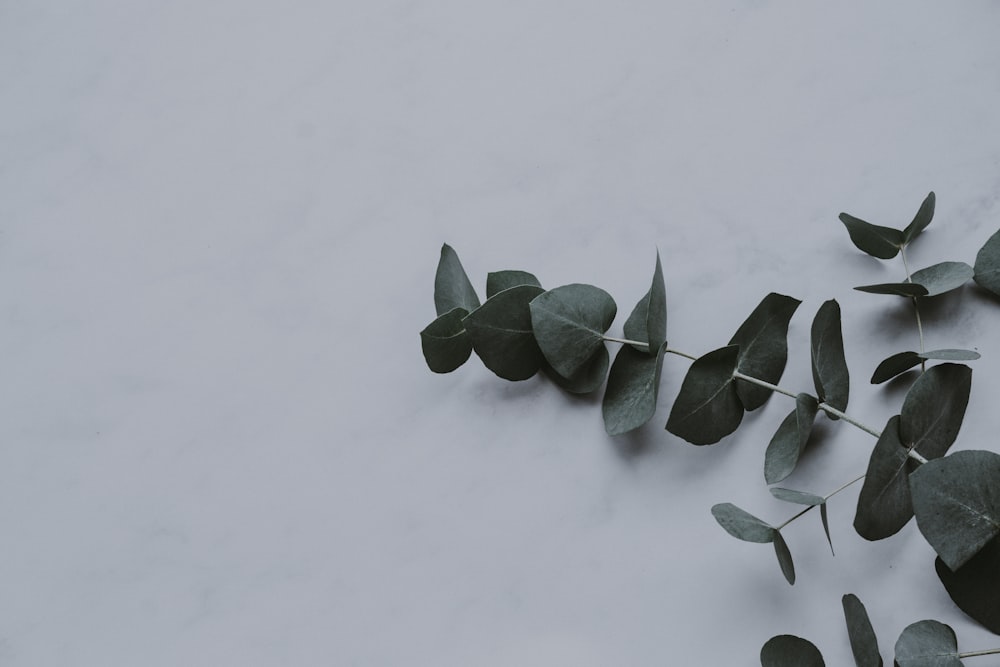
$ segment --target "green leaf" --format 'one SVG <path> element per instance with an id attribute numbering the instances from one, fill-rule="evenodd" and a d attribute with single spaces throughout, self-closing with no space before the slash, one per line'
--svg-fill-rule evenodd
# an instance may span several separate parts
<path id="1" fill-rule="evenodd" d="M 643 352 L 650 356 L 655 356 L 657 351 L 666 341 L 667 314 L 665 289 L 659 253 L 657 251 L 655 271 L 650 288 L 641 300 L 637 303 L 624 326 L 625 338 L 648 343 L 648 349 L 634 346 L 637 351 Z"/>
<path id="2" fill-rule="evenodd" d="M 711 512 L 719 524 L 731 535 L 740 540 L 757 543 L 768 543 L 773 541 L 777 532 L 772 526 L 729 502 L 713 505 Z"/>
<path id="3" fill-rule="evenodd" d="M 926 197 L 912 221 L 903 231 L 903 240 L 907 245 L 911 242 L 929 225 L 933 218 L 935 206 L 935 194 L 932 190 Z"/>
<path id="4" fill-rule="evenodd" d="M 787 332 L 790 320 L 801 301 L 776 293 L 769 293 L 741 325 L 728 344 L 740 347 L 738 372 L 775 384 L 781 379 L 787 360 Z M 751 411 L 761 407 L 771 395 L 772 390 L 744 381 L 737 381 L 736 386 L 737 393 L 746 410 Z"/>
<path id="5" fill-rule="evenodd" d="M 792 635 L 779 635 L 768 640 L 761 649 L 760 659 L 762 667 L 826 667 L 823 658 L 818 648 L 808 640 Z"/>
<path id="6" fill-rule="evenodd" d="M 899 667 L 962 667 L 963 664 L 958 655 L 957 640 L 954 632 L 951 627 L 934 620 L 924 620 L 906 626 L 895 645 L 895 661 Z"/>
<path id="7" fill-rule="evenodd" d="M 820 505 L 820 512 L 821 522 L 829 545 L 831 549 L 831 553 L 835 556 L 835 554 L 832 542 L 832 538 L 830 533 L 828 511 L 828 504 L 825 502 Z"/>
<path id="8" fill-rule="evenodd" d="M 635 429 L 646 423 L 653 415 L 656 408 L 661 371 L 663 365 L 665 345 L 662 344 L 656 357 L 651 357 L 624 344 L 619 351 L 612 366 L 603 400 L 602 409 L 605 428 L 609 435 L 619 435 Z"/>
<path id="9" fill-rule="evenodd" d="M 766 452 L 764 469 L 766 483 L 771 484 L 779 482 L 792 473 L 808 441 L 818 408 L 818 404 L 814 396 L 803 393 L 796 395 L 796 407 L 782 422 L 769 444 Z"/>
<path id="10" fill-rule="evenodd" d="M 1000 297 L 1000 231 L 996 231 L 987 241 L 977 254 L 974 269 L 974 280 L 981 287 Z"/>
<path id="11" fill-rule="evenodd" d="M 541 287 L 541 285 L 537 278 L 532 274 L 527 272 L 516 270 L 505 270 L 501 271 L 488 273 L 487 277 L 486 290 L 487 300 L 502 291 L 514 287 L 525 285 L 529 285 Z"/>
<path id="12" fill-rule="evenodd" d="M 899 531 L 913 515 L 913 511 L 908 476 L 917 463 L 910 458 L 899 437 L 900 415 L 890 418 L 875 446 L 870 458 L 863 486 L 859 496 L 854 526 L 859 535 L 871 541 L 887 538 Z"/>
<path id="13" fill-rule="evenodd" d="M 969 350 L 959 349 L 939 349 L 918 354 L 921 359 L 932 360 L 961 361 L 969 361 L 979 359 L 981 355 L 977 352 Z"/>
<path id="14" fill-rule="evenodd" d="M 472 351 L 472 342 L 462 321 L 467 312 L 461 308 L 456 308 L 440 316 L 420 332 L 422 351 L 429 368 L 435 373 L 448 373 L 458 368 L 468 360 Z"/>
<path id="15" fill-rule="evenodd" d="M 560 375 L 547 364 L 542 365 L 546 373 L 556 384 L 566 391 L 575 394 L 588 394 L 599 388 L 604 381 L 608 374 L 610 358 L 606 347 L 601 346 L 587 363 L 582 366 L 572 378 L 566 378 Z"/>
<path id="16" fill-rule="evenodd" d="M 794 585 L 795 581 L 795 573 L 791 553 L 786 543 L 779 530 L 776 529 L 773 538 L 773 543 L 775 551 L 782 573 L 790 585 Z"/>
<path id="17" fill-rule="evenodd" d="M 963 421 L 971 388 L 971 368 L 959 364 L 943 363 L 935 366 L 924 372 L 908 391 L 901 409 L 899 431 L 902 444 L 907 447 L 911 447 L 927 459 L 942 457 L 954 442 Z"/>
<path id="18" fill-rule="evenodd" d="M 871 384 L 880 384 L 893 378 L 921 363 L 922 357 L 917 352 L 907 351 L 892 355 L 884 360 L 878 365 L 873 374 L 871 380 Z"/>
<path id="19" fill-rule="evenodd" d="M 442 247 L 435 278 L 434 298 L 437 315 L 442 315 L 457 308 L 463 309 L 467 312 L 472 312 L 480 306 L 480 301 L 454 249 L 445 243 Z"/>
<path id="20" fill-rule="evenodd" d="M 544 360 L 532 332 L 529 302 L 544 291 L 538 287 L 525 285 L 500 292 L 466 317 L 464 323 L 472 341 L 473 349 L 489 369 L 502 378 L 514 381 L 528 379 L 538 371 Z"/>
<path id="21" fill-rule="evenodd" d="M 857 248 L 870 255 L 882 259 L 891 259 L 897 255 L 901 247 L 905 244 L 903 232 L 892 228 L 874 225 L 845 213 L 841 213 L 839 217 L 848 230 L 852 241 Z"/>
<path id="22" fill-rule="evenodd" d="M 986 545 L 1000 534 L 1000 455 L 987 451 L 968 449 L 923 464 L 909 477 L 914 511 L 920 531 L 950 569 L 956 570 L 962 567 Z"/>
<path id="23" fill-rule="evenodd" d="M 892 295 L 907 297 L 927 296 L 928 292 L 927 288 L 922 285 L 914 283 L 903 282 L 901 283 L 889 283 L 859 286 L 853 289 L 867 293 Z"/>
<path id="24" fill-rule="evenodd" d="M 778 487 L 773 487 L 769 489 L 773 497 L 783 501 L 795 504 L 810 506 L 823 505 L 826 501 L 823 497 L 806 492 L 790 489 Z"/>
<path id="25" fill-rule="evenodd" d="M 611 325 L 616 313 L 616 304 L 607 292 L 591 285 L 570 284 L 547 291 L 535 298 L 530 305 L 531 322 L 537 342 L 546 359 L 557 373 L 564 377 L 573 377 L 582 366 L 590 361 L 597 349 L 604 345 L 603 335 Z"/>
<path id="26" fill-rule="evenodd" d="M 696 445 L 714 444 L 737 429 L 742 420 L 744 410 L 736 392 L 733 374 L 736 368 L 739 348 L 735 346 L 727 346 L 705 354 L 690 365 L 665 427 L 672 433 Z"/>
<path id="27" fill-rule="evenodd" d="M 964 262 L 942 262 L 912 273 L 911 282 L 923 286 L 927 292 L 926 296 L 936 296 L 958 288 L 974 277 L 974 269 Z"/>
<path id="28" fill-rule="evenodd" d="M 842 602 L 850 643 L 857 667 L 882 667 L 883 663 L 879 650 L 876 636 L 865 608 L 861 601 L 853 594 L 843 595 Z"/>
<path id="29" fill-rule="evenodd" d="M 995 634 L 1000 634 L 1000 579 L 997 575 L 1000 570 L 1000 538 L 996 538 L 988 544 L 962 567 L 954 571 L 948 568 L 940 557 L 935 560 L 935 567 L 938 577 L 957 606 L 964 612 Z"/>
<path id="30" fill-rule="evenodd" d="M 849 393 L 849 375 L 844 352 L 841 322 L 840 307 L 836 300 L 829 300 L 822 305 L 815 316 L 811 330 L 811 355 L 814 383 L 820 400 L 841 411 L 847 408 Z"/>

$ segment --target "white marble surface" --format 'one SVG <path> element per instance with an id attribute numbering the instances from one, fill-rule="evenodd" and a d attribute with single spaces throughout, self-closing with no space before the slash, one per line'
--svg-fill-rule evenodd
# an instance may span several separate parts
<path id="1" fill-rule="evenodd" d="M 808 323 L 822 300 L 840 299 L 853 378 L 851 413 L 881 425 L 903 396 L 866 383 L 878 359 L 916 344 L 910 313 L 901 302 L 853 292 L 852 285 L 897 279 L 902 268 L 868 259 L 852 248 L 836 215 L 844 209 L 881 224 L 904 225 L 930 189 L 939 195 L 936 221 L 912 251 L 913 265 L 966 260 L 1000 227 L 1000 6 L 995 2 L 681 2 L 334 0 L 166 2 L 13 0 L 0 7 L 0 402 L 0 665 L 206 665 L 755 665 L 760 645 L 773 634 L 796 633 L 817 642 L 831 665 L 851 664 L 839 597 L 853 591 L 867 603 L 886 657 L 904 625 L 926 617 L 951 623 L 968 650 L 1000 644 L 956 610 L 932 573 L 932 553 L 912 524 L 892 540 L 869 545 L 851 530 L 856 491 L 830 506 L 837 558 L 830 557 L 817 520 L 789 530 L 800 581 L 787 587 L 768 548 L 736 542 L 717 527 L 708 508 L 729 500 L 777 521 L 788 509 L 770 498 L 760 473 L 764 447 L 788 406 L 779 396 L 715 448 L 692 448 L 661 428 L 687 364 L 668 360 L 658 414 L 638 435 L 615 440 L 603 435 L 599 399 L 570 399 L 541 378 L 514 385 L 497 379 L 475 359 L 452 375 L 433 376 L 423 364 L 417 333 L 433 316 L 433 272 L 442 241 L 454 245 L 481 290 L 487 270 L 531 269 L 548 287 L 582 280 L 608 289 L 626 313 L 647 288 L 656 246 L 664 258 L 673 346 L 699 354 L 723 343 L 764 293 L 777 290 L 805 301 L 790 330 L 791 357 L 783 385 L 808 390 Z M 968 288 L 927 314 L 929 346 L 978 348 L 973 396 L 958 447 L 997 447 L 1000 304 Z M 832 424 L 829 440 L 788 483 L 822 492 L 863 471 L 872 442 L 865 434 Z"/>

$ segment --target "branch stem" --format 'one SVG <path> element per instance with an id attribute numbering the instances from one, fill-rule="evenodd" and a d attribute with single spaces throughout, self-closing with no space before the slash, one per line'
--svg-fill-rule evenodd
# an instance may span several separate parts
<path id="1" fill-rule="evenodd" d="M 917 297 L 911 297 L 914 309 L 919 339 L 920 353 L 925 353 L 925 347 L 923 330 Z M 905 246 L 900 249 L 900 256 L 904 266 L 904 270 L 906 274 L 906 282 L 912 283 L 911 275 L 906 258 Z M 921 360 L 921 371 L 924 372 L 926 362 L 925 360 Z"/>
<path id="2" fill-rule="evenodd" d="M 796 399 L 796 394 L 793 393 L 778 386 L 734 370 L 733 377 L 771 390 Z"/>
<path id="3" fill-rule="evenodd" d="M 649 346 L 648 343 L 626 339 L 607 336 L 603 336 L 603 340 L 616 343 L 625 344 L 642 347 L 648 350 Z"/>
<path id="4" fill-rule="evenodd" d="M 996 648 L 994 649 L 982 650 L 978 651 L 964 652 L 958 654 L 958 658 L 964 658 L 984 656 L 989 655 L 1000 654 L 1000 648 Z"/>

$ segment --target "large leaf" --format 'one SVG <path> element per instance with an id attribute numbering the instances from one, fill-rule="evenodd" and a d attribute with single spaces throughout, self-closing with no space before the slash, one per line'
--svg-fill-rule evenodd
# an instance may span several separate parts
<path id="1" fill-rule="evenodd" d="M 787 332 L 790 319 L 801 302 L 791 297 L 775 293 L 769 293 L 741 325 L 728 344 L 740 347 L 737 371 L 775 385 L 781 379 L 787 360 Z M 751 411 L 761 407 L 771 395 L 772 390 L 744 381 L 736 381 L 736 391 L 746 410 Z"/>
<path id="2" fill-rule="evenodd" d="M 773 541 L 777 532 L 773 527 L 753 515 L 730 503 L 715 504 L 711 509 L 712 514 L 719 524 L 732 536 L 744 541 L 759 543 L 768 543 Z"/>
<path id="3" fill-rule="evenodd" d="M 783 421 L 767 447 L 764 467 L 765 479 L 768 484 L 774 484 L 786 478 L 794 469 L 808 441 L 818 408 L 818 403 L 814 397 L 801 392 L 796 398 L 796 407 Z"/>
<path id="4" fill-rule="evenodd" d="M 849 374 L 844 351 L 841 323 L 840 307 L 836 300 L 829 300 L 822 305 L 815 316 L 811 330 L 811 357 L 814 382 L 820 400 L 841 411 L 847 408 L 849 393 Z"/>
<path id="5" fill-rule="evenodd" d="M 654 274 L 650 288 L 640 301 L 636 305 L 627 320 L 623 328 L 626 339 L 647 343 L 648 347 L 644 348 L 635 347 L 638 351 L 645 352 L 651 356 L 655 356 L 658 350 L 666 341 L 667 314 L 665 288 L 660 257 L 657 251 Z"/>
<path id="6" fill-rule="evenodd" d="M 958 288 L 974 277 L 974 270 L 967 263 L 950 261 L 942 262 L 914 272 L 911 277 L 911 282 L 923 286 L 927 292 L 926 296 L 936 296 Z"/>
<path id="7" fill-rule="evenodd" d="M 737 366 L 739 347 L 727 346 L 705 354 L 690 365 L 665 427 L 672 433 L 696 445 L 714 444 L 737 429 L 742 420 L 744 410 L 736 391 L 733 375 Z"/>
<path id="8" fill-rule="evenodd" d="M 610 295 L 602 289 L 590 285 L 570 284 L 547 291 L 535 298 L 530 305 L 531 322 L 537 342 L 545 357 L 555 371 L 564 377 L 573 377 L 582 366 L 590 361 L 597 349 L 604 344 L 603 335 L 611 325 L 616 313 L 616 304 Z"/>
<path id="9" fill-rule="evenodd" d="M 809 641 L 793 635 L 779 635 L 768 640 L 761 649 L 760 658 L 762 667 L 824 667 L 825 663 L 819 649 Z"/>
<path id="10" fill-rule="evenodd" d="M 422 349 L 427 364 L 432 371 L 438 373 L 448 373 L 458 368 L 470 357 L 472 350 L 472 342 L 462 321 L 467 312 L 460 307 L 439 316 L 420 333 Z"/>
<path id="11" fill-rule="evenodd" d="M 605 346 L 600 346 L 589 361 L 582 366 L 573 377 L 567 378 L 560 375 L 546 363 L 543 367 L 550 378 L 559 386 L 566 391 L 576 394 L 585 394 L 593 392 L 601 386 L 607 376 L 610 362 L 609 354 Z"/>
<path id="12" fill-rule="evenodd" d="M 454 249 L 445 243 L 442 247 L 435 278 L 434 298 L 437 315 L 442 315 L 457 308 L 463 309 L 467 312 L 472 312 L 480 306 L 480 301 Z"/>
<path id="13" fill-rule="evenodd" d="M 911 242 L 929 225 L 933 218 L 936 198 L 933 191 L 928 194 L 911 222 L 903 231 L 903 240 L 907 245 Z"/>
<path id="14" fill-rule="evenodd" d="M 854 526 L 859 535 L 869 540 L 883 539 L 897 533 L 913 516 L 913 510 L 908 477 L 917 463 L 909 457 L 907 448 L 903 446 L 899 436 L 900 416 L 896 415 L 890 418 L 871 454 L 863 486 L 859 496 Z"/>
<path id="15" fill-rule="evenodd" d="M 940 349 L 921 353 L 910 351 L 902 352 L 892 355 L 881 362 L 876 369 L 871 379 L 871 384 L 880 384 L 904 372 L 926 360 L 965 361 L 980 359 L 980 354 L 974 351 L 959 349 Z"/>
<path id="16" fill-rule="evenodd" d="M 543 357 L 532 332 L 529 302 L 544 291 L 540 288 L 526 285 L 505 290 L 496 295 L 466 317 L 464 323 L 472 341 L 473 348 L 486 366 L 500 377 L 510 380 L 524 380 L 534 375 L 543 364 Z"/>
<path id="17" fill-rule="evenodd" d="M 795 572 L 792 557 L 789 549 L 780 531 L 776 529 L 773 538 L 773 543 L 777 559 L 782 572 L 787 581 L 790 585 L 794 585 L 795 581 Z"/>
<path id="18" fill-rule="evenodd" d="M 874 225 L 845 213 L 841 213 L 839 218 L 847 228 L 851 239 L 857 248 L 870 255 L 882 259 L 890 259 L 896 256 L 901 248 L 905 243 L 902 231 L 892 228 Z"/>
<path id="19" fill-rule="evenodd" d="M 963 664 L 959 657 L 956 636 L 951 627 L 934 620 L 924 620 L 907 626 L 902 632 L 895 645 L 895 662 L 900 667 L 962 667 Z"/>
<path id="20" fill-rule="evenodd" d="M 956 439 L 965 414 L 971 388 L 971 368 L 960 364 L 944 363 L 935 366 L 924 372 L 908 391 L 901 410 L 899 432 L 902 444 L 907 447 L 911 447 L 927 459 L 939 458 L 944 455 Z"/>
<path id="21" fill-rule="evenodd" d="M 850 642 L 857 667 L 882 667 L 883 661 L 879 652 L 876 635 L 875 634 L 865 607 L 858 597 L 852 594 L 842 596 L 842 603 Z"/>
<path id="22" fill-rule="evenodd" d="M 987 241 L 977 254 L 974 269 L 974 280 L 981 287 L 1000 297 L 1000 231 L 996 231 Z"/>
<path id="23" fill-rule="evenodd" d="M 954 571 L 948 568 L 940 558 L 936 559 L 935 568 L 939 578 L 954 602 L 960 609 L 995 634 L 1000 634 L 1000 555 L 1000 538 L 995 538 L 959 569 Z"/>
<path id="24" fill-rule="evenodd" d="M 665 345 L 661 345 L 657 356 L 651 357 L 624 344 L 620 349 L 611 368 L 603 400 L 602 409 L 605 427 L 608 435 L 618 435 L 640 427 L 652 417 L 656 408 L 661 371 L 663 364 Z"/>
<path id="25" fill-rule="evenodd" d="M 1000 534 L 1000 455 L 988 451 L 971 450 L 957 452 L 949 456 L 930 461 L 923 465 L 909 477 L 914 511 L 920 531 L 950 569 L 956 570 L 962 567 L 986 545 Z"/>
<path id="26" fill-rule="evenodd" d="M 504 270 L 496 272 L 490 272 L 487 276 L 486 291 L 487 299 L 504 290 L 514 287 L 524 285 L 532 285 L 538 287 L 542 287 L 537 278 L 532 274 L 527 272 L 516 270 Z"/>
<path id="27" fill-rule="evenodd" d="M 907 297 L 927 296 L 928 292 L 927 288 L 922 285 L 910 282 L 903 282 L 899 283 L 887 283 L 859 286 L 853 289 L 867 293 L 893 295 Z"/>

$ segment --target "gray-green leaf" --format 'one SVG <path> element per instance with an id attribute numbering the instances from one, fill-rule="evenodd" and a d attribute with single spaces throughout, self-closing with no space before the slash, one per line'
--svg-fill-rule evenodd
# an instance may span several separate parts
<path id="1" fill-rule="evenodd" d="M 866 610 L 859 598 L 852 594 L 843 595 L 842 602 L 850 643 L 857 667 L 882 667 L 883 663 L 878 647 L 877 639 Z"/>
<path id="2" fill-rule="evenodd" d="M 950 261 L 942 262 L 914 272 L 911 277 L 911 282 L 923 286 L 926 290 L 926 296 L 936 296 L 958 288 L 974 277 L 974 270 L 967 263 Z"/>
<path id="3" fill-rule="evenodd" d="M 792 635 L 779 635 L 768 640 L 761 649 L 760 658 L 762 667 L 826 667 L 823 658 L 818 648 L 808 640 Z"/>
<path id="4" fill-rule="evenodd" d="M 915 297 L 928 295 L 927 288 L 919 284 L 907 282 L 899 283 L 888 283 L 859 286 L 853 289 L 868 293 L 900 296 L 907 297 Z"/>
<path id="5" fill-rule="evenodd" d="M 942 457 L 954 442 L 963 421 L 971 388 L 971 368 L 960 364 L 944 363 L 935 366 L 924 372 L 908 391 L 901 409 L 899 431 L 902 444 L 907 447 L 911 447 L 927 459 Z"/>
<path id="6" fill-rule="evenodd" d="M 468 360 L 472 351 L 472 343 L 462 320 L 468 314 L 463 308 L 456 308 L 438 317 L 420 333 L 422 350 L 427 364 L 432 371 L 438 373 L 448 373 L 458 368 Z"/>
<path id="7" fill-rule="evenodd" d="M 907 245 L 911 242 L 929 225 L 933 218 L 935 206 L 935 194 L 932 190 L 926 197 L 912 221 L 903 231 L 903 240 Z"/>
<path id="8" fill-rule="evenodd" d="M 787 581 L 790 585 L 794 585 L 795 581 L 795 572 L 791 554 L 787 545 L 779 530 L 775 529 L 773 537 L 773 543 L 777 559 L 782 572 Z"/>
<path id="9" fill-rule="evenodd" d="M 823 497 L 806 492 L 790 489 L 778 487 L 773 487 L 769 489 L 773 497 L 783 501 L 795 504 L 810 506 L 823 505 L 826 501 Z"/>
<path id="10" fill-rule="evenodd" d="M 529 302 L 544 291 L 539 287 L 524 285 L 500 292 L 466 317 L 464 323 L 472 341 L 473 349 L 489 369 L 502 378 L 515 381 L 531 378 L 543 364 L 543 357 L 532 332 Z"/>
<path id="11" fill-rule="evenodd" d="M 599 388 L 604 381 L 608 374 L 610 359 L 606 346 L 600 346 L 589 361 L 582 366 L 573 377 L 567 378 L 560 375 L 547 364 L 543 366 L 548 376 L 559 386 L 566 391 L 575 394 L 588 394 Z"/>
<path id="12" fill-rule="evenodd" d="M 457 308 L 461 308 L 468 312 L 472 312 L 480 306 L 480 301 L 459 259 L 457 254 L 451 246 L 445 243 L 442 247 L 435 278 L 434 298 L 437 315 L 442 315 Z"/>
<path id="13" fill-rule="evenodd" d="M 948 568 L 940 558 L 936 558 L 935 565 L 937 575 L 952 599 L 960 609 L 995 634 L 1000 634 L 1000 579 L 997 575 L 1000 570 L 1000 538 L 996 538 L 981 550 L 962 567 L 954 571 Z"/>
<path id="14" fill-rule="evenodd" d="M 753 515 L 730 503 L 721 503 L 713 506 L 711 512 L 719 524 L 731 535 L 740 540 L 757 543 L 768 543 L 773 541 L 777 532 L 773 527 Z"/>
<path id="15" fill-rule="evenodd" d="M 660 346 L 658 356 L 652 357 L 627 345 L 623 345 L 616 356 L 609 375 L 602 406 L 603 417 L 606 430 L 609 435 L 619 435 L 642 426 L 653 416 L 656 408 L 661 371 L 663 365 L 665 345 Z"/>
<path id="16" fill-rule="evenodd" d="M 535 298 L 530 305 L 531 320 L 536 340 L 546 359 L 556 372 L 565 378 L 573 377 L 583 365 L 589 362 L 598 348 L 604 344 L 603 335 L 611 325 L 616 313 L 616 304 L 610 295 L 602 289 L 590 285 L 570 284 L 547 291 Z"/>
<path id="17" fill-rule="evenodd" d="M 878 365 L 873 374 L 871 380 L 871 384 L 880 384 L 893 378 L 921 363 L 922 357 L 917 352 L 907 351 L 892 355 L 884 360 Z"/>
<path id="18" fill-rule="evenodd" d="M 895 645 L 895 661 L 899 667 L 962 667 L 963 664 L 959 657 L 956 636 L 951 627 L 934 620 L 923 620 L 907 626 L 901 634 Z"/>
<path id="19" fill-rule="evenodd" d="M 783 421 L 772 438 L 766 450 L 764 470 L 766 483 L 771 484 L 779 482 L 792 473 L 808 441 L 818 408 L 818 404 L 814 396 L 803 393 L 796 395 L 796 407 Z"/>
<path id="20" fill-rule="evenodd" d="M 502 270 L 504 271 L 490 272 L 487 276 L 486 291 L 487 299 L 504 290 L 514 287 L 525 285 L 532 285 L 538 287 L 542 287 L 537 278 L 532 274 L 527 272 L 516 270 Z"/>
<path id="21" fill-rule="evenodd" d="M 890 418 L 875 446 L 870 458 L 863 486 L 859 496 L 854 526 L 859 535 L 869 540 L 880 540 L 895 534 L 914 516 L 908 478 L 909 474 L 917 464 L 908 455 L 908 449 L 900 442 L 899 432 L 900 416 L 896 415 Z"/>
<path id="22" fill-rule="evenodd" d="M 897 255 L 901 247 L 905 244 L 903 232 L 892 228 L 874 225 L 845 213 L 841 213 L 839 217 L 848 230 L 851 239 L 857 248 L 870 255 L 882 259 L 891 259 Z"/>
<path id="23" fill-rule="evenodd" d="M 974 280 L 981 287 L 1000 297 L 1000 231 L 996 231 L 987 241 L 977 254 L 974 269 Z"/>
<path id="24" fill-rule="evenodd" d="M 820 400 L 841 411 L 846 409 L 849 396 L 849 375 L 844 350 L 841 323 L 840 307 L 836 300 L 829 300 L 822 305 L 815 316 L 811 330 L 811 357 L 814 382 Z"/>
<path id="25" fill-rule="evenodd" d="M 650 289 L 636 305 L 627 320 L 623 329 L 626 338 L 646 343 L 648 347 L 634 347 L 638 351 L 643 352 L 650 356 L 655 356 L 658 350 L 666 341 L 667 314 L 665 288 L 660 257 L 657 250 L 655 270 Z"/>
<path id="26" fill-rule="evenodd" d="M 666 427 L 672 433 L 696 445 L 714 444 L 737 429 L 742 420 L 744 411 L 736 391 L 733 375 L 737 364 L 739 348 L 735 346 L 727 346 L 705 354 L 690 366 L 671 411 Z"/>
<path id="27" fill-rule="evenodd" d="M 787 332 L 790 320 L 800 303 L 798 299 L 775 293 L 769 293 L 759 304 L 739 328 L 728 344 L 740 347 L 738 366 L 738 372 L 775 384 L 781 379 L 787 360 Z M 762 407 L 773 391 L 758 385 L 738 380 L 736 384 L 737 393 L 747 411 Z"/>

